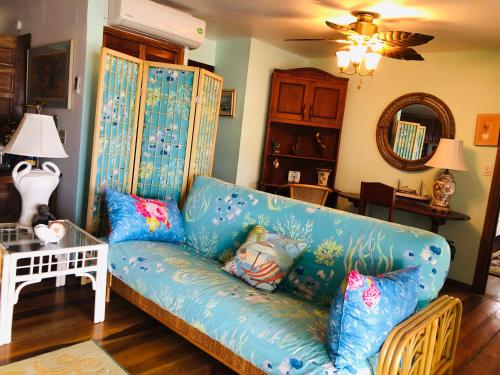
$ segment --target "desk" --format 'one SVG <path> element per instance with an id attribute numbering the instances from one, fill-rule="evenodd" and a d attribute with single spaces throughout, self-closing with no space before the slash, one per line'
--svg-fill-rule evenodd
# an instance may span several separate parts
<path id="1" fill-rule="evenodd" d="M 470 221 L 470 216 L 454 211 L 450 211 L 446 213 L 434 211 L 425 204 L 420 203 L 408 199 L 400 198 L 396 198 L 395 208 L 400 210 L 414 213 L 420 215 L 429 217 L 431 221 L 431 232 L 438 233 L 439 226 L 445 224 L 446 220 Z M 346 199 L 356 207 L 359 207 L 360 193 L 355 193 L 336 191 L 337 195 Z"/>

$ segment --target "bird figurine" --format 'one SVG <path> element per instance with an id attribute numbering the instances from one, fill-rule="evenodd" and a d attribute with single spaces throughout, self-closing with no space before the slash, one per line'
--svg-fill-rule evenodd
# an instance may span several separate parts
<path id="1" fill-rule="evenodd" d="M 276 141 L 273 139 L 271 139 L 273 151 L 273 153 L 280 153 L 280 143 Z"/>
<path id="2" fill-rule="evenodd" d="M 315 140 L 320 149 L 320 153 L 324 156 L 326 151 L 326 146 L 321 136 L 320 132 L 316 132 L 315 136 Z"/>
<path id="3" fill-rule="evenodd" d="M 37 213 L 33 216 L 32 221 L 32 226 L 34 227 L 38 225 L 39 224 L 43 224 L 48 225 L 49 221 L 53 221 L 56 220 L 55 216 L 50 212 L 50 208 L 46 204 L 42 204 L 37 207 Z"/>
<path id="4" fill-rule="evenodd" d="M 34 232 L 37 237 L 46 244 L 47 243 L 58 243 L 64 236 L 66 231 L 64 223 L 61 221 L 50 221 L 48 225 L 44 224 L 39 224 L 34 227 Z"/>
<path id="5" fill-rule="evenodd" d="M 292 150 L 293 154 L 298 155 L 300 154 L 301 150 L 301 138 L 302 137 L 298 136 L 294 145 L 292 145 Z"/>

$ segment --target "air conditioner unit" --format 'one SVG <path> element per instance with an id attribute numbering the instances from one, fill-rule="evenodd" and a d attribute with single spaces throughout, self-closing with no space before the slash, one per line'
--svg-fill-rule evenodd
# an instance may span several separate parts
<path id="1" fill-rule="evenodd" d="M 161 38 L 183 45 L 191 49 L 199 47 L 204 42 L 206 22 L 196 18 L 186 13 L 158 3 L 148 0 L 109 0 L 108 9 L 108 25 L 115 27 L 126 29 Z"/>

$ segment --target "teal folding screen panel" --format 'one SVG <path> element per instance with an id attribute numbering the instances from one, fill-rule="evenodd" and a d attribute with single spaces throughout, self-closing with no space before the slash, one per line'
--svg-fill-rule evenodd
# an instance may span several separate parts
<path id="1" fill-rule="evenodd" d="M 106 233 L 107 225 L 107 212 L 104 192 L 108 188 L 123 192 L 130 192 L 132 183 L 133 167 L 139 108 L 143 61 L 135 58 L 103 47 L 102 52 L 94 130 L 93 151 L 91 169 L 87 218 L 87 229 L 92 233 L 101 234 Z"/>
<path id="2" fill-rule="evenodd" d="M 140 171 L 134 176 L 133 189 L 134 194 L 147 198 L 161 199 L 172 198 L 179 202 L 185 190 L 189 170 L 188 166 L 190 158 L 192 137 L 199 69 L 191 67 L 153 62 L 145 62 L 144 68 L 140 118 L 135 165 L 135 170 Z"/>

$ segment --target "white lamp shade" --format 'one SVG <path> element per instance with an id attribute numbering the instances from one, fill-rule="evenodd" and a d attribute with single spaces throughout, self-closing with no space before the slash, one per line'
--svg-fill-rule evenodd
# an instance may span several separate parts
<path id="1" fill-rule="evenodd" d="M 463 142 L 464 141 L 460 140 L 441 138 L 437 148 L 432 158 L 424 165 L 432 167 L 447 169 L 462 171 L 466 171 L 467 167 L 464 161 L 463 154 Z"/>
<path id="2" fill-rule="evenodd" d="M 65 151 L 61 142 L 52 116 L 29 113 L 25 113 L 19 126 L 12 137 L 10 141 L 5 147 L 2 152 L 4 153 L 28 156 L 50 158 L 67 158 L 68 156 Z"/>
<path id="3" fill-rule="evenodd" d="M 350 63 L 351 55 L 351 54 L 348 48 L 344 47 L 345 48 L 340 49 L 336 52 L 337 60 L 337 64 L 339 68 L 344 69 L 348 67 Z"/>

